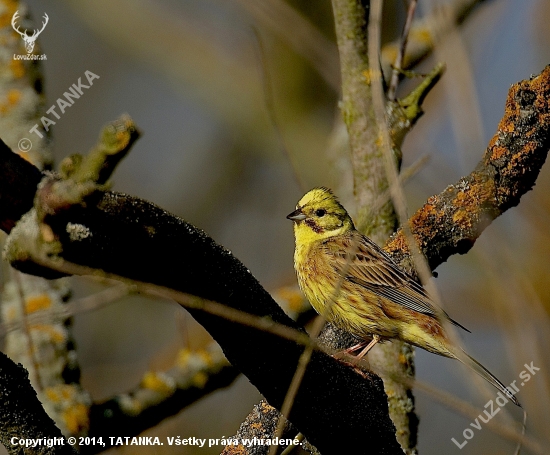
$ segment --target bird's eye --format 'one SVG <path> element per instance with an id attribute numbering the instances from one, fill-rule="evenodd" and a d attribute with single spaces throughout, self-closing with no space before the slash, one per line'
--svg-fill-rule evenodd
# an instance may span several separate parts
<path id="1" fill-rule="evenodd" d="M 315 215 L 318 217 L 322 217 L 326 214 L 326 210 L 324 209 L 318 209 L 315 211 Z"/>

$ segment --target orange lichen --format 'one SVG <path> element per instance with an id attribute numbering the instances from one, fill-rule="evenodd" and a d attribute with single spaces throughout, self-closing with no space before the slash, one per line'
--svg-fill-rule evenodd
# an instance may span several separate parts
<path id="1" fill-rule="evenodd" d="M 493 148 L 492 146 L 490 158 L 493 161 L 500 159 L 508 153 L 508 151 L 506 148 L 499 146 L 494 146 Z"/>
<path id="2" fill-rule="evenodd" d="M 81 403 L 78 403 L 73 405 L 68 408 L 62 413 L 62 417 L 65 424 L 70 434 L 78 434 L 83 430 L 87 430 L 89 427 L 89 407 Z"/>
<path id="3" fill-rule="evenodd" d="M 241 444 L 235 446 L 233 445 L 226 446 L 222 453 L 222 455 L 247 455 L 248 453 L 247 449 Z"/>
<path id="4" fill-rule="evenodd" d="M 45 293 L 33 296 L 27 298 L 26 301 L 25 310 L 27 314 L 30 314 L 38 311 L 47 309 L 51 307 L 52 301 L 49 295 Z"/>
<path id="5" fill-rule="evenodd" d="M 364 78 L 365 83 L 369 86 L 371 85 L 372 77 L 372 70 L 368 69 L 362 72 L 362 74 Z"/>
<path id="6" fill-rule="evenodd" d="M 66 335 L 61 329 L 51 325 L 43 324 L 33 324 L 29 327 L 33 330 L 39 331 L 47 335 L 51 343 L 63 343 L 66 339 Z"/>
<path id="7" fill-rule="evenodd" d="M 390 62 L 394 62 L 396 59 L 398 54 L 399 48 L 399 47 L 394 44 L 389 44 L 384 46 L 381 52 L 381 56 L 383 61 Z"/>
<path id="8" fill-rule="evenodd" d="M 460 225 L 462 229 L 467 228 L 471 228 L 472 225 L 471 221 L 471 217 L 469 213 L 467 211 L 459 209 L 453 214 L 452 219 L 455 224 Z"/>
<path id="9" fill-rule="evenodd" d="M 262 412 L 266 414 L 272 412 L 274 408 L 266 402 L 264 401 L 263 401 L 259 404 L 261 404 Z"/>
<path id="10" fill-rule="evenodd" d="M 474 178 L 470 181 L 467 189 L 459 191 L 456 195 L 451 204 L 456 210 L 452 217 L 453 222 L 458 225 L 462 229 L 470 229 L 480 213 L 481 204 L 485 202 L 494 200 L 494 183 L 490 180 L 486 180 L 475 174 Z"/>
<path id="11" fill-rule="evenodd" d="M 17 154 L 24 159 L 26 161 L 32 164 L 34 164 L 32 159 L 30 155 L 27 153 L 22 152 Z"/>
<path id="12" fill-rule="evenodd" d="M 389 253 L 401 252 L 404 254 L 409 254 L 410 252 L 409 248 L 402 230 L 399 230 L 395 236 L 389 241 L 384 245 L 384 250 Z"/>
<path id="13" fill-rule="evenodd" d="M 431 48 L 433 46 L 432 35 L 428 27 L 415 27 L 410 30 L 409 40 L 421 43 L 423 43 Z"/>
<path id="14" fill-rule="evenodd" d="M 7 96 L 7 100 L 8 104 L 12 106 L 16 104 L 20 100 L 22 95 L 20 90 L 14 89 L 10 89 L 8 92 Z"/>
<path id="15" fill-rule="evenodd" d="M 208 380 L 208 376 L 205 372 L 199 371 L 193 376 L 192 381 L 193 385 L 200 388 L 203 388 L 206 384 Z"/>
<path id="16" fill-rule="evenodd" d="M 157 372 L 149 371 L 144 374 L 141 383 L 142 387 L 164 394 L 168 394 L 173 391 L 173 387 L 160 375 Z"/>
<path id="17" fill-rule="evenodd" d="M 61 403 L 73 400 L 75 396 L 77 391 L 74 386 L 65 384 L 62 384 L 51 387 L 46 387 L 44 391 L 48 400 L 55 404 L 61 404 Z"/>
<path id="18" fill-rule="evenodd" d="M 58 389 L 56 388 L 50 387 L 46 387 L 44 391 L 49 401 L 53 402 L 54 403 L 59 403 L 61 400 L 61 394 L 60 394 Z"/>
<path id="19" fill-rule="evenodd" d="M 10 65 L 10 69 L 12 73 L 15 78 L 20 78 L 24 76 L 25 74 L 25 69 L 24 65 L 21 60 L 15 60 L 11 59 L 9 65 Z"/>
<path id="20" fill-rule="evenodd" d="M 188 364 L 191 357 L 191 352 L 188 348 L 183 348 L 178 352 L 177 356 L 176 363 L 179 367 L 183 368 L 187 367 Z"/>
<path id="21" fill-rule="evenodd" d="M 4 0 L 2 2 L 3 10 L 3 14 L 0 14 L 0 27 L 5 28 L 10 26 L 13 15 L 16 11 L 18 7 L 18 2 L 14 0 Z"/>
<path id="22" fill-rule="evenodd" d="M 15 106 L 21 98 L 21 93 L 20 91 L 15 89 L 10 89 L 12 90 L 9 90 L 6 96 L 5 102 L 0 105 L 0 113 L 5 114 L 11 110 L 11 108 Z"/>

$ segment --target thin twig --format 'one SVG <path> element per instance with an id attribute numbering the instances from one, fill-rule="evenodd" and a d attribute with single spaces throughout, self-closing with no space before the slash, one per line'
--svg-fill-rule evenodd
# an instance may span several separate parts
<path id="1" fill-rule="evenodd" d="M 260 33 L 256 27 L 252 27 L 255 36 L 259 55 L 260 69 L 260 73 L 262 81 L 262 86 L 264 97 L 264 101 L 268 115 L 277 139 L 281 151 L 288 162 L 291 168 L 294 179 L 301 190 L 305 191 L 305 185 L 300 176 L 295 162 L 286 143 L 282 130 L 277 118 L 273 95 L 273 88 L 262 38 Z"/>
<path id="2" fill-rule="evenodd" d="M 11 269 L 11 274 L 16 286 L 19 299 L 19 303 L 24 333 L 27 341 L 28 354 L 32 364 L 33 370 L 33 375 L 35 379 L 35 384 L 39 391 L 43 391 L 43 386 L 40 374 L 40 365 L 36 355 L 36 351 L 32 337 L 30 325 L 27 318 L 26 301 L 26 297 L 24 291 L 22 282 L 19 271 Z"/>
<path id="3" fill-rule="evenodd" d="M 132 293 L 132 286 L 124 284 L 118 283 L 116 285 L 92 295 L 80 298 L 67 303 L 60 307 L 53 308 L 49 313 L 41 312 L 28 314 L 24 321 L 15 321 L 0 324 L 0 337 L 6 336 L 11 331 L 24 329 L 25 324 L 47 323 L 54 319 L 58 319 L 65 320 L 75 315 L 97 310 L 115 301 Z"/>
<path id="4" fill-rule="evenodd" d="M 396 93 L 399 82 L 399 78 L 405 53 L 410 30 L 417 4 L 417 0 L 411 0 L 409 6 L 407 13 L 407 17 L 402 31 L 400 51 L 397 55 L 393 68 L 387 96 L 390 101 L 394 101 L 396 98 Z"/>
<path id="5" fill-rule="evenodd" d="M 223 304 L 158 285 L 129 279 L 118 275 L 67 261 L 60 258 L 53 260 L 49 258 L 32 254 L 32 263 L 66 274 L 84 276 L 98 276 L 110 280 L 121 282 L 133 287 L 139 292 L 166 299 L 174 300 L 182 306 L 202 310 L 216 316 L 222 317 L 229 321 L 238 323 L 246 326 L 253 327 L 305 346 L 314 345 L 316 349 L 331 354 L 327 349 L 319 345 L 305 333 L 279 323 L 265 319 L 266 318 L 241 311 Z"/>
<path id="6" fill-rule="evenodd" d="M 458 24 L 462 23 L 482 0 L 453 0 L 444 2 L 438 2 L 437 8 L 433 8 L 427 16 L 414 20 L 409 33 L 408 46 L 408 50 L 404 57 L 402 68 L 410 68 L 418 63 L 423 59 L 430 55 L 436 43 L 441 42 L 445 35 Z M 399 39 L 383 46 L 381 59 L 384 73 L 388 78 L 391 73 L 391 66 L 395 60 L 395 56 L 399 51 L 401 44 L 401 40 Z"/>
<path id="7" fill-rule="evenodd" d="M 326 82 L 330 86 L 336 91 L 340 91 L 340 78 L 338 68 L 338 51 L 333 41 L 324 36 L 322 32 L 304 16 L 286 1 L 282 0 L 264 0 L 260 1 L 240 0 L 235 0 L 255 21 L 262 28 L 266 28 L 279 38 L 287 43 L 313 66 Z"/>

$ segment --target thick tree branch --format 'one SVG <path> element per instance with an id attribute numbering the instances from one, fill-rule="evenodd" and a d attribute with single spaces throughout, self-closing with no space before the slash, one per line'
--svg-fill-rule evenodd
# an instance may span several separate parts
<path id="1" fill-rule="evenodd" d="M 388 184 L 385 174 L 382 151 L 377 142 L 378 132 L 372 108 L 372 99 L 370 83 L 371 75 L 367 44 L 368 2 L 341 0 L 332 0 L 335 20 L 335 28 L 340 58 L 342 85 L 342 100 L 341 105 L 342 115 L 348 131 L 353 171 L 355 200 L 358 212 L 357 221 L 358 229 L 381 243 L 396 229 L 396 219 L 392 204 L 388 202 L 381 207 L 375 217 L 368 209 L 381 193 L 387 190 Z"/>
<path id="2" fill-rule="evenodd" d="M 486 227 L 498 216 L 519 203 L 521 197 L 532 188 L 546 158 L 550 144 L 550 66 L 546 66 L 540 75 L 513 85 L 510 90 L 506 102 L 504 115 L 482 159 L 471 173 L 439 194 L 431 197 L 409 220 L 411 231 L 433 270 L 453 254 L 464 254 L 469 250 Z M 385 248 L 402 266 L 412 269 L 408 246 L 402 228 L 388 242 Z"/>
<path id="3" fill-rule="evenodd" d="M 53 421 L 45 412 L 30 383 L 27 372 L 21 365 L 17 365 L 4 354 L 0 352 L 0 441 L 6 448 L 10 454 L 48 455 L 73 455 L 77 452 L 70 446 Z M 39 440 L 35 447 L 20 446 L 20 439 L 29 439 Z M 53 445 L 53 438 L 56 438 L 56 445 Z M 46 444 L 48 440 L 51 447 Z"/>
<path id="4" fill-rule="evenodd" d="M 4 143 L 0 148 L 0 229 L 9 233 L 15 224 L 32 206 L 36 188 L 42 177 L 41 172 L 34 166 L 30 163 L 11 151 Z"/>

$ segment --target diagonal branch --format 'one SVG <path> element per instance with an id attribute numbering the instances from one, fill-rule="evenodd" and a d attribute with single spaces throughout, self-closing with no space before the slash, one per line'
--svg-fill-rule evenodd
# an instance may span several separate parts
<path id="1" fill-rule="evenodd" d="M 521 197 L 532 188 L 546 159 L 550 143 L 550 66 L 546 66 L 540 75 L 513 85 L 510 89 L 506 102 L 504 115 L 482 159 L 471 173 L 456 183 L 447 187 L 441 194 L 432 196 L 409 220 L 411 230 L 427 259 L 432 270 L 445 261 L 452 255 L 466 253 L 489 224 L 508 209 L 517 205 Z M 387 244 L 385 249 L 404 267 L 411 269 L 410 255 L 404 234 L 401 228 Z"/>
<path id="2" fill-rule="evenodd" d="M 49 455 L 73 455 L 77 452 L 71 447 L 51 418 L 47 415 L 30 383 L 27 371 L 20 365 L 16 364 L 4 354 L 0 353 L 0 410 L 0 441 L 6 448 L 10 454 Z M 35 447 L 27 447 L 25 441 L 31 439 L 38 440 Z M 48 448 L 46 441 L 50 443 Z M 31 445 L 35 442 L 31 441 Z"/>

